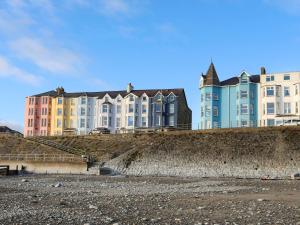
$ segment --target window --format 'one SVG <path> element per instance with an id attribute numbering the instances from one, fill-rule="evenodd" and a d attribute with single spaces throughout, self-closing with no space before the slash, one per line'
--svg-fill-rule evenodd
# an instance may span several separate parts
<path id="1" fill-rule="evenodd" d="M 86 99 L 87 98 L 83 97 L 81 99 L 81 104 L 84 104 L 82 105 L 86 104 Z"/>
<path id="2" fill-rule="evenodd" d="M 174 101 L 175 100 L 175 96 L 173 95 L 172 94 L 169 98 L 170 101 Z"/>
<path id="3" fill-rule="evenodd" d="M 133 102 L 131 101 L 134 101 L 134 96 L 130 95 L 129 100 L 129 101 Z"/>
<path id="4" fill-rule="evenodd" d="M 71 116 L 74 116 L 74 109 L 73 108 L 69 109 L 71 110 Z"/>
<path id="5" fill-rule="evenodd" d="M 286 97 L 290 96 L 290 88 L 288 87 L 284 87 L 284 96 Z"/>
<path id="6" fill-rule="evenodd" d="M 270 97 L 270 96 L 274 96 L 274 87 L 267 87 L 266 90 L 267 96 Z"/>
<path id="7" fill-rule="evenodd" d="M 280 97 L 280 86 L 276 86 L 276 96 L 279 97 Z"/>
<path id="8" fill-rule="evenodd" d="M 121 98 L 118 98 L 117 101 L 119 104 L 121 102 Z"/>
<path id="9" fill-rule="evenodd" d="M 206 93 L 205 97 L 207 101 L 208 100 L 211 100 L 212 95 L 210 94 L 212 93 Z"/>
<path id="10" fill-rule="evenodd" d="M 245 75 L 241 77 L 241 83 L 244 83 L 242 84 L 248 83 L 248 80 L 247 75 L 246 77 Z"/>
<path id="11" fill-rule="evenodd" d="M 174 119 L 174 115 L 173 115 L 169 117 L 169 126 L 174 126 L 174 121 L 175 123 Z"/>
<path id="12" fill-rule="evenodd" d="M 276 112 L 277 114 L 281 114 L 281 107 L 280 102 L 277 102 L 276 108 Z"/>
<path id="13" fill-rule="evenodd" d="M 143 102 L 146 102 L 147 101 L 147 97 L 144 96 L 142 99 Z"/>
<path id="14" fill-rule="evenodd" d="M 298 89 L 298 84 L 296 84 L 295 87 L 295 95 L 298 95 L 299 90 Z"/>
<path id="15" fill-rule="evenodd" d="M 44 110 L 44 114 L 47 115 L 48 112 L 46 111 L 48 111 L 46 107 Z"/>
<path id="16" fill-rule="evenodd" d="M 135 107 L 135 112 L 138 113 L 139 111 L 139 105 L 137 103 Z"/>
<path id="17" fill-rule="evenodd" d="M 254 105 L 252 104 L 250 104 L 250 114 L 253 115 L 254 115 Z"/>
<path id="18" fill-rule="evenodd" d="M 156 115 L 155 118 L 155 124 L 156 126 L 160 126 L 161 124 L 161 116 L 160 115 Z"/>
<path id="19" fill-rule="evenodd" d="M 219 107 L 215 106 L 213 108 L 213 116 L 217 117 L 218 115 L 218 108 Z"/>
<path id="20" fill-rule="evenodd" d="M 247 98 L 248 96 L 248 91 L 240 91 L 241 98 Z"/>
<path id="21" fill-rule="evenodd" d="M 266 111 L 265 108 L 265 104 L 263 104 L 263 114 L 264 116 L 266 112 L 264 111 Z"/>
<path id="22" fill-rule="evenodd" d="M 267 103 L 267 114 L 269 115 L 273 115 L 275 112 L 275 104 L 273 103 Z"/>
<path id="23" fill-rule="evenodd" d="M 62 115 L 62 109 L 60 108 L 57 109 L 57 114 L 58 116 Z"/>
<path id="24" fill-rule="evenodd" d="M 206 106 L 206 108 L 205 113 L 207 117 L 209 117 L 211 112 L 211 107 L 210 106 Z"/>
<path id="25" fill-rule="evenodd" d="M 86 114 L 86 109 L 82 107 L 81 108 L 81 116 L 85 116 Z"/>
<path id="26" fill-rule="evenodd" d="M 291 114 L 291 103 L 284 103 L 284 114 Z"/>
<path id="27" fill-rule="evenodd" d="M 75 105 L 75 99 L 71 99 L 71 105 Z"/>
<path id="28" fill-rule="evenodd" d="M 121 118 L 117 117 L 119 118 L 116 118 L 116 126 L 117 128 L 121 127 Z"/>
<path id="29" fill-rule="evenodd" d="M 105 102 L 108 102 L 109 100 L 109 98 L 107 97 L 105 97 Z"/>
<path id="30" fill-rule="evenodd" d="M 274 81 L 274 76 L 272 75 L 270 76 L 266 76 L 266 82 Z"/>
<path id="31" fill-rule="evenodd" d="M 85 119 L 80 119 L 80 128 L 85 128 Z"/>
<path id="32" fill-rule="evenodd" d="M 103 104 L 102 107 L 102 113 L 107 113 L 108 111 L 108 105 L 107 104 Z"/>
<path id="33" fill-rule="evenodd" d="M 134 105 L 133 104 L 129 104 L 128 108 L 128 112 L 131 113 L 135 112 L 134 111 Z"/>
<path id="34" fill-rule="evenodd" d="M 133 126 L 133 116 L 128 116 L 128 121 L 127 122 L 128 126 Z"/>
<path id="35" fill-rule="evenodd" d="M 290 80 L 290 75 L 289 74 L 285 74 L 284 77 L 285 82 L 286 81 Z"/>
<path id="36" fill-rule="evenodd" d="M 175 113 L 175 105 L 173 103 L 169 105 L 169 113 L 173 113 L 171 114 Z"/>
<path id="37" fill-rule="evenodd" d="M 243 127 L 247 127 L 248 125 L 248 121 L 244 120 L 241 121 L 241 126 Z"/>
<path id="38" fill-rule="evenodd" d="M 213 100 L 218 100 L 219 99 L 217 94 L 213 93 Z"/>
<path id="39" fill-rule="evenodd" d="M 273 119 L 268 119 L 267 122 L 267 126 L 274 126 L 275 124 L 275 120 Z"/>
<path id="40" fill-rule="evenodd" d="M 142 117 L 142 127 L 146 127 L 147 126 L 146 117 Z"/>
<path id="41" fill-rule="evenodd" d="M 137 115 L 135 118 L 135 127 L 139 127 L 139 119 Z"/>
<path id="42" fill-rule="evenodd" d="M 155 104 L 155 112 L 161 112 L 161 104 L 157 104 L 159 103 Z"/>
<path id="43" fill-rule="evenodd" d="M 109 117 L 109 125 L 111 128 L 112 124 L 112 117 Z"/>
<path id="44" fill-rule="evenodd" d="M 61 119 L 57 119 L 57 127 L 60 128 L 62 127 L 62 120 Z"/>
<path id="45" fill-rule="evenodd" d="M 104 126 L 104 127 L 108 125 L 108 119 L 105 115 L 103 118 L 102 116 L 102 126 Z"/>
<path id="46" fill-rule="evenodd" d="M 62 103 L 62 98 L 58 98 L 57 103 L 59 105 L 63 104 Z"/>
<path id="47" fill-rule="evenodd" d="M 296 102 L 295 105 L 295 113 L 298 114 L 299 113 L 298 102 Z"/>
<path id="48" fill-rule="evenodd" d="M 121 112 L 121 105 L 117 105 L 117 114 L 120 114 Z"/>
<path id="49" fill-rule="evenodd" d="M 204 107 L 201 107 L 201 117 L 205 116 L 204 115 Z"/>
<path id="50" fill-rule="evenodd" d="M 147 105 L 142 105 L 142 113 L 147 113 Z"/>
<path id="51" fill-rule="evenodd" d="M 248 114 L 248 104 L 241 104 L 241 115 L 243 115 Z"/>

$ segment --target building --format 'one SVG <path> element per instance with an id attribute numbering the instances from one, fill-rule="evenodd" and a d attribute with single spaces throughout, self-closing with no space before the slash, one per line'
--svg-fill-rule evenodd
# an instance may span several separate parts
<path id="1" fill-rule="evenodd" d="M 286 125 L 299 124 L 300 120 L 300 92 L 300 72 L 269 73 L 266 73 L 266 69 L 262 68 L 261 75 L 261 97 L 260 95 L 261 100 L 259 105 L 259 109 L 261 112 L 261 126 L 275 126 Z"/>
<path id="2" fill-rule="evenodd" d="M 223 81 L 220 81 L 214 65 L 212 62 L 206 75 L 202 74 L 200 82 L 200 91 L 201 95 L 200 108 L 200 129 L 223 128 L 248 127 L 256 127 L 259 123 L 258 119 L 259 115 L 258 105 L 259 87 L 260 75 L 251 75 L 244 71 L 239 75 Z"/>
<path id="3" fill-rule="evenodd" d="M 192 113 L 188 106 L 185 94 L 184 89 L 178 89 L 134 90 L 133 86 L 129 84 L 126 90 L 119 91 L 97 92 L 89 92 L 69 93 L 65 92 L 63 88 L 57 88 L 56 91 L 52 91 L 32 96 L 26 98 L 25 115 L 25 136 L 68 135 L 66 134 L 84 135 L 88 134 L 95 128 L 102 127 L 107 128 L 113 133 L 133 132 L 141 130 L 167 128 L 182 129 L 191 129 L 192 119 Z"/>
<path id="4" fill-rule="evenodd" d="M 51 112 L 52 104 L 52 97 L 55 96 L 56 92 L 54 91 L 44 93 L 40 94 L 34 96 L 26 97 L 25 104 L 24 128 L 24 136 L 46 136 L 50 135 L 51 127 L 51 116 L 52 110 Z"/>
<path id="5" fill-rule="evenodd" d="M 0 134 L 7 134 L 16 136 L 21 137 L 23 137 L 23 134 L 17 131 L 13 130 L 6 126 L 0 126 Z"/>

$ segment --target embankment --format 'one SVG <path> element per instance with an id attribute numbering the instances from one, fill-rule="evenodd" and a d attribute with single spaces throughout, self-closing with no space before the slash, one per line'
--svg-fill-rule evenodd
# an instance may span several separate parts
<path id="1" fill-rule="evenodd" d="M 141 148 L 137 145 L 130 151 L 118 157 L 107 162 L 106 166 L 130 175 L 147 175 L 180 176 L 215 177 L 240 177 L 257 178 L 262 176 L 281 177 L 285 177 L 300 171 L 300 128 L 278 128 L 274 129 L 250 129 L 228 130 L 222 130 L 206 132 L 194 132 L 176 133 L 156 134 L 151 136 L 151 140 L 145 148 Z"/>
<path id="2" fill-rule="evenodd" d="M 134 175 L 188 176 L 203 177 L 242 177 L 257 178 L 262 176 L 281 177 L 285 177 L 300 171 L 300 127 L 279 127 L 275 128 L 258 128 L 232 129 L 201 131 L 168 132 L 164 133 L 146 134 L 110 135 L 90 136 L 64 137 L 47 137 L 52 141 L 65 145 L 86 150 L 90 154 L 94 155 L 108 167 L 125 174 Z"/>

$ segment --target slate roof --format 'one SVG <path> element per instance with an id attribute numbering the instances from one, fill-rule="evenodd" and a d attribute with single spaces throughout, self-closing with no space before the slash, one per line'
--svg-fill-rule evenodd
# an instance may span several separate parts
<path id="1" fill-rule="evenodd" d="M 13 130 L 6 126 L 0 126 L 0 133 L 6 133 L 15 134 L 22 135 L 20 132 Z"/>
<path id="2" fill-rule="evenodd" d="M 220 81 L 220 86 L 235 85 L 239 83 L 239 77 L 234 77 L 230 78 L 221 82 Z M 260 75 L 253 75 L 251 76 L 250 77 L 250 82 L 257 83 L 261 82 L 260 81 Z"/>
<path id="3" fill-rule="evenodd" d="M 202 76 L 204 79 L 204 85 L 220 85 L 220 83 L 219 78 L 214 65 L 215 64 L 211 63 L 209 68 L 206 74 L 207 75 L 202 75 Z"/>
<path id="4" fill-rule="evenodd" d="M 58 96 L 56 91 L 50 91 L 43 93 L 31 96 L 32 97 L 37 97 L 46 96 L 57 97 L 61 96 L 62 97 L 79 97 L 83 96 L 94 97 L 102 98 L 107 94 L 112 98 L 116 98 L 119 94 L 123 97 L 127 96 L 128 95 L 127 91 L 123 90 L 121 91 L 115 91 L 95 92 L 82 92 L 68 93 L 66 92 Z M 139 97 L 141 97 L 144 93 L 149 97 L 153 97 L 159 92 L 160 92 L 165 96 L 170 95 L 168 94 L 173 93 L 177 96 L 185 95 L 184 90 L 184 89 L 179 88 L 181 89 L 155 89 L 137 90 L 133 90 L 129 93 L 131 93 Z"/>

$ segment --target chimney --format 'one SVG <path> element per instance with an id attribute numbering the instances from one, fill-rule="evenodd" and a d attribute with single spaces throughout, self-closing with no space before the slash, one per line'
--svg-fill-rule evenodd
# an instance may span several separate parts
<path id="1" fill-rule="evenodd" d="M 57 95 L 60 95 L 65 93 L 64 88 L 62 87 L 57 87 L 56 89 Z"/>
<path id="2" fill-rule="evenodd" d="M 261 75 L 265 75 L 266 73 L 266 68 L 265 67 L 261 67 Z"/>
<path id="3" fill-rule="evenodd" d="M 132 91 L 134 88 L 130 82 L 127 86 L 127 93 L 133 92 Z"/>

